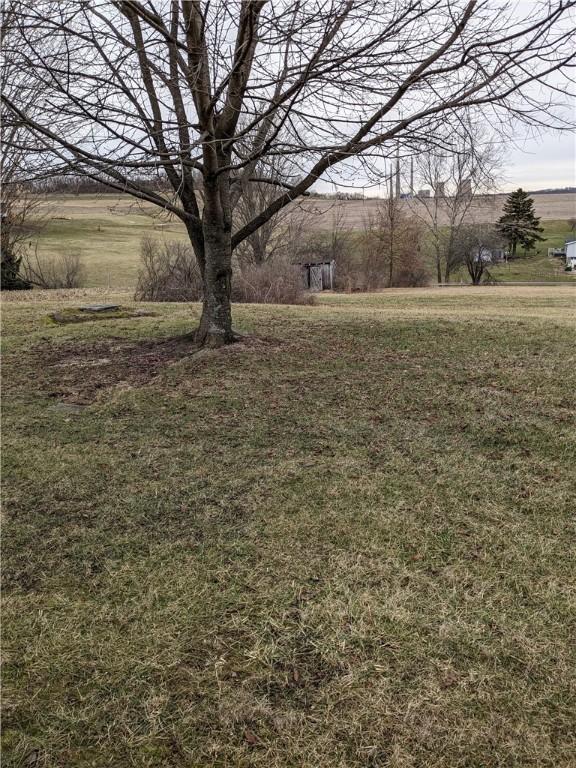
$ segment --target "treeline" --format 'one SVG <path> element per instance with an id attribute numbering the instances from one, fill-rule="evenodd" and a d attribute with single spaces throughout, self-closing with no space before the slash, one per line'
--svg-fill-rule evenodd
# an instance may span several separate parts
<path id="1" fill-rule="evenodd" d="M 30 182 L 30 187 L 36 191 L 51 194 L 98 194 L 117 195 L 119 191 L 87 177 L 63 176 L 58 176 L 38 181 Z M 311 191 L 309 197 L 315 199 L 344 201 L 345 200 L 365 200 L 378 199 L 377 195 L 365 195 L 361 192 L 345 192 L 327 193 Z M 132 180 L 136 185 L 156 191 L 170 192 L 171 188 L 168 181 L 162 178 L 148 179 L 137 178 Z M 200 180 L 198 180 L 199 189 L 201 185 Z"/>
<path id="2" fill-rule="evenodd" d="M 312 190 L 309 195 L 310 198 L 328 200 L 360 200 L 380 199 L 375 195 L 366 195 L 362 192 L 347 192 L 325 193 L 319 192 Z"/>
<path id="3" fill-rule="evenodd" d="M 29 188 L 37 193 L 48 194 L 67 194 L 78 195 L 82 194 L 117 195 L 121 192 L 96 180 L 85 177 L 73 176 L 55 176 L 50 178 L 27 183 Z M 158 192 L 169 191 L 169 185 L 167 181 L 161 178 L 149 179 L 136 178 L 132 181 L 139 187 Z"/>

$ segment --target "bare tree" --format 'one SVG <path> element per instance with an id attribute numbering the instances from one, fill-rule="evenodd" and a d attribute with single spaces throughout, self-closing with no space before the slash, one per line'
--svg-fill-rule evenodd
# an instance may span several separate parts
<path id="1" fill-rule="evenodd" d="M 498 174 L 502 163 L 502 151 L 492 135 L 485 129 L 466 120 L 457 127 L 453 139 L 453 148 L 450 152 L 433 150 L 417 157 L 415 163 L 417 183 L 430 189 L 431 196 L 417 195 L 413 198 L 412 209 L 427 231 L 434 256 L 437 282 L 449 282 L 452 271 L 462 262 L 455 246 L 460 228 L 474 222 L 474 204 L 483 195 L 494 193 Z"/>
<path id="2" fill-rule="evenodd" d="M 365 223 L 362 244 L 364 255 L 363 269 L 366 274 L 368 288 L 391 287 L 410 284 L 409 272 L 415 274 L 414 269 L 419 263 L 422 231 L 422 226 L 411 213 L 407 211 L 401 199 L 396 196 L 393 186 L 393 175 L 390 174 L 388 196 L 379 202 L 374 213 L 368 216 Z M 418 283 L 426 282 L 423 270 L 419 269 Z"/>
<path id="3" fill-rule="evenodd" d="M 461 225 L 453 239 L 453 250 L 458 262 L 466 267 L 473 285 L 479 285 L 490 276 L 489 267 L 492 262 L 492 250 L 502 247 L 502 239 L 493 225 L 484 224 Z"/>
<path id="4" fill-rule="evenodd" d="M 282 185 L 288 161 L 283 155 L 271 157 L 269 163 L 259 163 L 255 169 L 255 179 L 267 179 L 263 181 L 247 179 L 243 181 L 242 193 L 234 211 L 234 225 L 237 230 L 248 225 L 257 215 L 274 201 L 278 194 L 277 182 Z M 236 256 L 241 267 L 248 265 L 260 265 L 285 252 L 288 231 L 290 227 L 289 219 L 296 213 L 289 207 L 285 207 L 274 214 L 259 228 L 249 234 L 236 248 Z"/>
<path id="5" fill-rule="evenodd" d="M 509 126 L 511 118 L 548 125 L 545 115 L 554 108 L 546 95 L 540 101 L 534 94 L 553 93 L 558 77 L 574 59 L 568 15 L 576 0 L 537 0 L 522 14 L 511 0 L 408 0 L 402 3 L 383 3 L 379 0 L 311 0 L 289 3 L 278 0 L 91 0 L 18 0 L 19 38 L 10 51 L 31 84 L 41 85 L 42 94 L 34 113 L 14 93 L 3 96 L 5 107 L 28 127 L 34 140 L 18 146 L 32 152 L 50 151 L 55 172 L 64 167 L 169 210 L 185 222 L 203 279 L 203 310 L 196 341 L 215 346 L 234 340 L 230 299 L 233 250 L 321 178 L 362 159 L 366 174 L 399 142 L 424 147 L 450 144 L 450 134 L 440 129 L 465 113 L 489 109 L 492 121 Z M 247 179 L 273 184 L 278 192 L 251 220 L 234 230 L 234 214 Z M 287 157 L 289 168 L 284 180 L 257 177 L 263 160 L 276 156 Z M 162 176 L 171 188 L 165 195 L 141 179 Z M 196 196 L 195 172 L 202 177 L 203 205 Z"/>
<path id="6" fill-rule="evenodd" d="M 28 157 L 22 146 L 26 128 L 22 120 L 3 107 L 1 117 L 4 138 L 0 145 L 0 165 L 2 180 L 0 188 L 0 203 L 1 221 L 0 232 L 1 280 L 3 289 L 28 289 L 32 286 L 21 274 L 22 259 L 26 255 L 31 234 L 32 221 L 39 222 L 42 198 L 27 181 L 28 172 L 27 163 Z M 14 58 L 7 54 L 17 21 L 17 5 L 14 0 L 4 4 L 1 12 L 0 35 L 4 57 L 0 78 L 0 90 L 10 98 L 20 97 L 26 109 L 32 111 L 38 92 L 34 89 L 27 89 L 17 68 Z"/>

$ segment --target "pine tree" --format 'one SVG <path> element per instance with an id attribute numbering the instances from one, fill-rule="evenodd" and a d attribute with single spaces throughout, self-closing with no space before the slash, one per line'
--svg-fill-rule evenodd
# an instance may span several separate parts
<path id="1" fill-rule="evenodd" d="M 508 243 L 513 258 L 516 254 L 517 245 L 521 244 L 527 250 L 531 249 L 536 242 L 544 239 L 540 234 L 544 229 L 539 226 L 540 218 L 535 216 L 533 199 L 520 188 L 509 194 L 503 208 L 503 214 L 497 223 L 497 229 Z"/>

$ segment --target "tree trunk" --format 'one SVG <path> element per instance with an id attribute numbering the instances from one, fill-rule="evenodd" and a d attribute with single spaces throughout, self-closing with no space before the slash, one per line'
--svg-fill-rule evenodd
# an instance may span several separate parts
<path id="1" fill-rule="evenodd" d="M 265 247 L 262 242 L 262 238 L 259 236 L 254 239 L 252 243 L 253 255 L 253 260 L 255 265 L 260 266 L 265 262 L 266 258 L 266 252 Z M 260 232 L 255 234 L 260 235 Z"/>
<path id="2" fill-rule="evenodd" d="M 438 247 L 436 247 L 436 262 L 437 276 L 437 280 L 438 284 L 442 284 L 441 258 L 440 251 Z"/>
<path id="3" fill-rule="evenodd" d="M 195 342 L 202 346 L 214 348 L 234 342 L 237 338 L 232 329 L 231 303 L 232 256 L 231 232 L 209 225 L 204 227 L 204 248 L 205 262 L 203 274 L 203 305 L 201 318 L 199 326 L 194 335 Z"/>

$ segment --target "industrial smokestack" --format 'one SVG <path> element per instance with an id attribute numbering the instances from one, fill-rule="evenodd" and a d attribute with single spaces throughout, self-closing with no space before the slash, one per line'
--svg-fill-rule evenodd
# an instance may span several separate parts
<path id="1" fill-rule="evenodd" d="M 401 194 L 400 173 L 400 148 L 398 143 L 397 147 L 396 160 L 396 198 L 399 199 Z"/>

